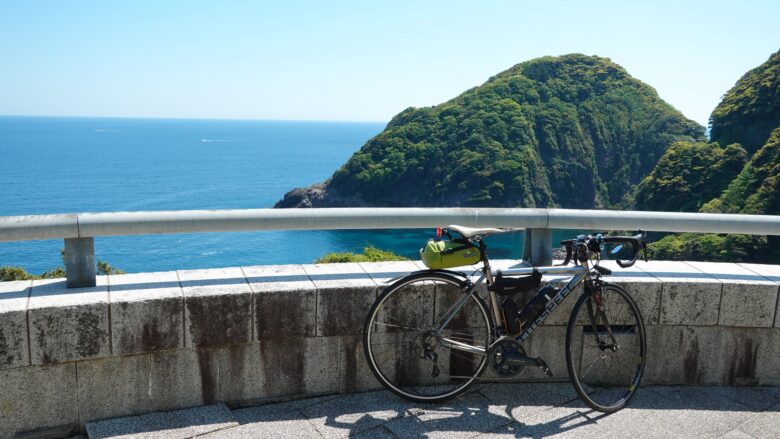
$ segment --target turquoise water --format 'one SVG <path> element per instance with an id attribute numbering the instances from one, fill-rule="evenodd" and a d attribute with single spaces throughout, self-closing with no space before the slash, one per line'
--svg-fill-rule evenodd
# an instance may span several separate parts
<path id="1" fill-rule="evenodd" d="M 0 185 L 3 195 L 0 205 L 0 216 L 54 213 L 156 210 L 269 208 L 290 189 L 325 180 L 369 139 L 384 129 L 384 123 L 369 123 L 81 118 L 0 117 Z M 263 264 L 308 263 L 327 252 L 340 251 L 358 251 L 369 244 L 413 258 L 433 230 L 376 230 L 372 231 L 289 231 L 130 236 L 95 238 L 96 257 L 130 272 Z M 0 266 L 15 265 L 37 273 L 61 264 L 59 253 L 62 240 L 0 243 Z M 491 257 L 518 258 L 521 252 L 522 233 L 511 233 L 491 242 Z"/>

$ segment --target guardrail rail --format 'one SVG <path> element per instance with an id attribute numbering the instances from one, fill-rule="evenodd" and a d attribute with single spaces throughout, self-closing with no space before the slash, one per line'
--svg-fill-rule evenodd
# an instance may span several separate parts
<path id="1" fill-rule="evenodd" d="M 313 208 L 309 209 L 262 209 L 162 211 L 79 213 L 0 217 L 0 242 L 57 239 L 64 239 L 66 260 L 67 286 L 71 288 L 96 285 L 96 264 L 94 252 L 94 238 L 103 236 L 277 230 L 375 229 L 427 228 L 457 224 L 472 227 L 492 227 L 526 229 L 523 260 L 532 265 L 549 265 L 552 260 L 552 229 L 628 230 L 642 229 L 648 231 L 780 235 L 780 216 L 761 215 L 660 212 L 530 208 Z"/>

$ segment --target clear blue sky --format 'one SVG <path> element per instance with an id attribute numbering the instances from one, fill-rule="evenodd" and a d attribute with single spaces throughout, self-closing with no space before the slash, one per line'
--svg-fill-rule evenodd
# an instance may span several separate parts
<path id="1" fill-rule="evenodd" d="M 385 121 L 408 106 L 427 106 L 441 103 L 519 62 L 541 56 L 576 52 L 604 56 L 624 66 L 631 74 L 656 88 L 661 97 L 703 125 L 717 102 L 743 73 L 761 63 L 780 48 L 780 1 L 477 1 L 274 1 L 58 1 L 5 1 L 0 4 L 0 115 L 60 115 Z"/>

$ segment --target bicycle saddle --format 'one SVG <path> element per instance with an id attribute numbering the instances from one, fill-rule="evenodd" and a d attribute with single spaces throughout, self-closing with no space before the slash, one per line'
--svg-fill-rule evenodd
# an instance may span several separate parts
<path id="1" fill-rule="evenodd" d="M 463 226 L 455 225 L 448 225 L 447 228 L 455 231 L 462 235 L 463 237 L 468 239 L 477 236 L 485 236 L 493 234 L 504 233 L 509 231 L 509 230 L 494 228 L 472 228 Z"/>

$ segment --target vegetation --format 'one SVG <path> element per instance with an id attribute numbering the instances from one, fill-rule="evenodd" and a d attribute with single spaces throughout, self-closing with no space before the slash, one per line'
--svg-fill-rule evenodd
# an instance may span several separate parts
<path id="1" fill-rule="evenodd" d="M 649 245 L 650 258 L 662 260 L 704 260 L 718 262 L 759 262 L 766 263 L 775 256 L 767 252 L 767 237 L 750 235 L 727 235 L 684 233 L 683 234 L 669 235 Z"/>
<path id="2" fill-rule="evenodd" d="M 678 142 L 671 145 L 651 173 L 639 184 L 636 195 L 636 209 L 645 210 L 697 212 L 705 202 L 719 195 L 728 184 L 740 171 L 745 164 L 747 153 L 739 144 L 731 144 L 722 149 L 717 143 L 689 142 Z"/>
<path id="3" fill-rule="evenodd" d="M 715 142 L 708 145 L 673 145 L 660 160 L 655 170 L 640 184 L 635 197 L 637 207 L 646 209 L 685 210 L 707 212 L 780 215 L 780 52 L 772 55 L 767 62 L 745 74 L 725 96 L 711 116 L 712 138 Z M 768 263 L 780 263 L 780 236 L 711 235 L 681 234 L 667 236 L 650 246 L 654 256 L 665 259 L 689 259 L 723 261 L 754 261 Z M 738 172 L 734 172 L 736 165 L 744 159 L 746 152 L 749 159 Z M 723 149 L 719 145 L 739 141 L 744 150 L 731 143 Z"/>
<path id="4" fill-rule="evenodd" d="M 724 213 L 769 214 L 780 214 L 780 124 L 771 134 L 765 145 L 757 151 L 736 177 L 730 183 L 720 197 L 714 199 L 703 206 L 702 211 Z"/>
<path id="5" fill-rule="evenodd" d="M 768 60 L 760 66 L 746 73 L 725 95 L 710 117 L 711 133 L 711 140 L 723 145 L 736 142 L 741 143 L 750 154 L 754 153 L 765 143 L 770 134 L 775 128 L 780 127 L 780 50 L 770 56 Z"/>
<path id="6" fill-rule="evenodd" d="M 671 142 L 703 140 L 703 128 L 660 99 L 653 88 L 633 78 L 621 67 L 604 58 L 574 54 L 558 57 L 544 57 L 519 64 L 453 99 L 435 107 L 407 109 L 394 117 L 382 133 L 369 141 L 323 186 L 310 188 L 309 198 L 301 200 L 300 192 L 292 191 L 277 207 L 353 205 L 384 206 L 439 206 L 612 207 L 624 204 L 633 186 L 649 173 Z"/>
<path id="7" fill-rule="evenodd" d="M 64 268 L 58 266 L 50 270 L 45 271 L 39 275 L 30 274 L 21 267 L 8 266 L 4 266 L 0 268 L 0 281 L 28 280 L 33 279 L 43 279 L 66 278 L 66 272 Z M 120 274 L 125 274 L 123 270 L 113 267 L 107 262 L 98 259 L 96 269 L 97 275 Z M 60 253 L 63 260 L 63 265 L 65 262 L 65 256 L 64 249 L 60 249 Z"/>
<path id="8" fill-rule="evenodd" d="M 404 261 L 409 259 L 395 254 L 391 252 L 378 249 L 372 246 L 365 247 L 363 253 L 353 253 L 349 252 L 335 253 L 329 253 L 315 260 L 316 264 L 325 263 L 365 262 L 394 261 Z"/>

